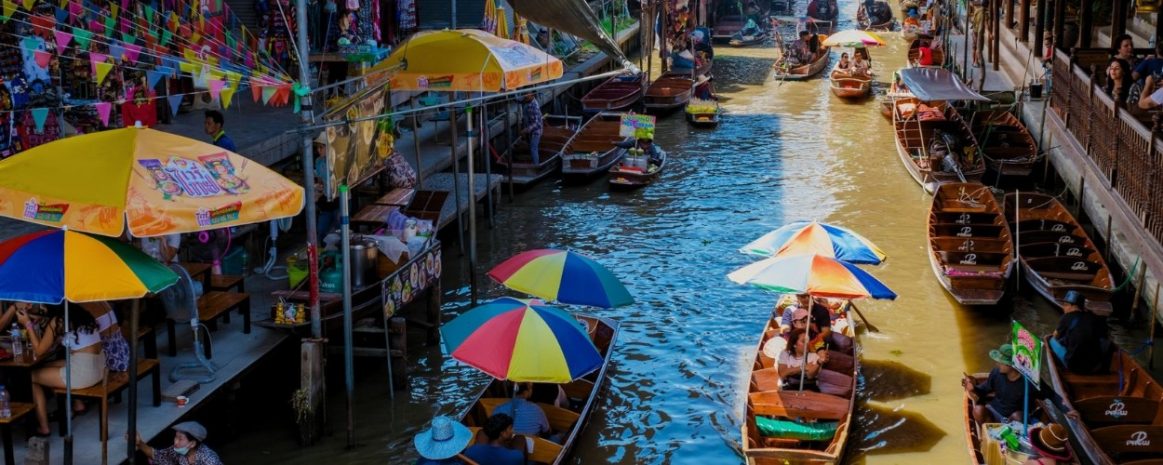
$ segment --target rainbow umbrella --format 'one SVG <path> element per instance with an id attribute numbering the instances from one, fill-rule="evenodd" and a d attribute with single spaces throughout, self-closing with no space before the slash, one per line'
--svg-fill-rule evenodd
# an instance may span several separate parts
<path id="1" fill-rule="evenodd" d="M 590 258 L 574 252 L 551 249 L 538 249 L 524 252 L 511 257 L 488 272 L 489 277 L 508 288 L 548 300 L 562 303 L 609 308 L 632 304 L 634 300 L 621 282 L 607 269 Z"/>
<path id="2" fill-rule="evenodd" d="M 813 221 L 797 221 L 781 227 L 742 247 L 739 252 L 760 256 L 783 256 L 817 254 L 852 263 L 871 264 L 880 264 L 887 256 L 874 244 L 864 237 L 846 228 Z"/>
<path id="3" fill-rule="evenodd" d="M 7 300 L 54 304 L 65 301 L 80 302 L 115 300 L 141 297 L 149 293 L 155 293 L 177 282 L 178 276 L 168 268 L 134 247 L 115 239 L 66 230 L 46 230 L 23 235 L 0 243 L 0 300 Z"/>
<path id="4" fill-rule="evenodd" d="M 506 297 L 480 305 L 444 325 L 441 329 L 447 348 L 452 357 L 499 379 L 526 382 L 568 383 L 585 375 L 600 367 L 603 361 L 601 355 L 577 320 L 563 310 L 533 302 Z"/>
<path id="5" fill-rule="evenodd" d="M 896 299 L 896 294 L 885 285 L 865 271 L 852 264 L 821 255 L 809 255 L 779 256 L 765 259 L 748 265 L 729 274 L 728 279 L 739 284 L 749 284 L 779 293 L 808 293 L 814 296 L 850 299 L 869 297 L 880 299 Z"/>
<path id="6" fill-rule="evenodd" d="M 871 32 L 860 30 L 845 30 L 829 36 L 820 44 L 824 46 L 830 46 L 853 47 L 858 48 L 872 46 L 881 46 L 885 45 L 885 41 L 877 35 Z"/>

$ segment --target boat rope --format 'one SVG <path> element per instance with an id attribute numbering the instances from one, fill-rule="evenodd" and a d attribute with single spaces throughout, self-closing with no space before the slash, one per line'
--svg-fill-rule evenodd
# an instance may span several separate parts
<path id="1" fill-rule="evenodd" d="M 1136 273 L 1136 271 L 1140 263 L 1140 257 L 1136 256 L 1135 262 L 1126 276 L 1125 280 L 1121 284 L 1114 288 L 1112 292 L 1116 292 L 1120 291 L 1130 284 Z"/>

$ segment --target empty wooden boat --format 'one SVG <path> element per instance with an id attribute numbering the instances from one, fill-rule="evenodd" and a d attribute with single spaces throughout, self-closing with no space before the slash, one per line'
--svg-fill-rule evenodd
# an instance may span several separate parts
<path id="1" fill-rule="evenodd" d="M 619 324 L 613 320 L 580 314 L 579 319 L 586 327 L 595 345 L 605 360 L 600 368 L 570 383 L 561 385 L 573 405 L 580 405 L 577 409 L 567 409 L 544 403 L 537 403 L 545 413 L 553 431 L 564 432 L 562 443 L 558 443 L 538 437 L 515 436 L 512 448 L 525 449 L 531 444 L 532 450 L 526 453 L 528 462 L 549 465 L 558 465 L 564 463 L 596 405 L 596 399 L 606 378 L 613 346 L 619 331 Z M 475 436 L 474 443 L 487 442 L 487 438 L 481 430 L 495 409 L 512 399 L 513 385 L 507 381 L 493 380 L 478 396 L 462 414 L 461 422 L 470 428 Z"/>
<path id="2" fill-rule="evenodd" d="M 849 99 L 858 99 L 867 97 L 871 95 L 871 76 L 859 75 L 853 74 L 847 71 L 839 70 L 835 70 L 831 73 L 830 80 L 830 87 L 832 91 L 837 97 Z"/>
<path id="3" fill-rule="evenodd" d="M 926 35 L 920 35 L 911 41 L 907 55 L 909 65 L 914 67 L 921 66 L 926 66 L 941 67 L 945 62 L 945 51 L 941 48 L 933 48 L 933 37 Z M 931 65 L 924 65 L 920 63 L 921 55 L 922 54 L 921 47 L 928 47 L 931 55 Z"/>
<path id="4" fill-rule="evenodd" d="M 690 100 L 693 94 L 694 82 L 688 75 L 666 74 L 653 81 L 646 90 L 643 100 L 645 108 L 648 112 L 661 113 L 673 111 L 686 105 Z"/>
<path id="5" fill-rule="evenodd" d="M 605 172 L 626 154 L 627 148 L 632 146 L 633 139 L 619 134 L 622 113 L 602 112 L 592 117 L 570 140 L 562 154 L 563 161 L 562 168 L 563 177 L 568 181 L 584 181 Z"/>
<path id="6" fill-rule="evenodd" d="M 583 110 L 587 113 L 594 113 L 604 111 L 616 111 L 625 110 L 636 104 L 643 94 L 643 74 L 623 76 L 616 76 L 600 84 L 589 92 L 581 99 Z"/>
<path id="7" fill-rule="evenodd" d="M 995 305 L 1003 298 L 1013 262 L 1013 254 L 1010 231 L 1002 212 L 990 189 L 980 184 L 960 183 L 948 183 L 940 186 L 934 194 L 928 220 L 928 234 L 929 256 L 934 274 L 949 294 L 962 305 Z"/>
<path id="8" fill-rule="evenodd" d="M 971 120 L 971 125 L 985 159 L 990 168 L 1001 175 L 1022 177 L 1030 174 L 1038 159 L 1038 150 L 1037 145 L 1029 131 L 1017 116 L 1008 111 L 1000 110 L 975 112 Z"/>
<path id="9" fill-rule="evenodd" d="M 739 14 L 723 15 L 717 19 L 712 31 L 712 38 L 714 42 L 725 43 L 733 39 L 743 28 L 746 24 L 747 18 Z"/>
<path id="10" fill-rule="evenodd" d="M 984 159 L 975 151 L 977 144 L 972 132 L 956 110 L 943 102 L 936 102 L 930 105 L 915 98 L 899 98 L 894 100 L 894 110 L 893 114 L 897 151 L 902 162 L 915 180 L 931 193 L 941 184 L 953 182 L 980 182 L 985 171 Z"/>
<path id="11" fill-rule="evenodd" d="M 887 13 L 887 19 L 874 22 L 870 18 L 863 2 L 861 2 L 857 12 L 857 19 L 859 28 L 864 30 L 879 31 L 892 31 L 895 25 L 895 19 L 890 5 L 886 1 L 880 0 L 875 1 L 875 8 Z"/>
<path id="12" fill-rule="evenodd" d="M 775 338 L 782 342 L 777 319 L 769 319 L 760 337 L 749 385 L 745 409 L 745 421 L 742 426 L 743 452 L 749 465 L 799 465 L 840 464 L 848 439 L 855 398 L 854 382 L 858 370 L 858 361 L 854 351 L 843 352 L 829 351 L 829 360 L 820 370 L 816 380 L 821 392 L 782 389 L 775 358 L 764 353 L 767 344 Z M 833 322 L 833 330 L 853 337 L 855 325 L 846 311 L 842 317 Z M 785 298 L 779 306 L 781 312 L 786 309 Z"/>
<path id="13" fill-rule="evenodd" d="M 1015 240 L 1024 278 L 1038 292 L 1057 306 L 1070 290 L 1080 291 L 1086 298 L 1086 308 L 1099 315 L 1109 315 L 1112 310 L 1111 298 L 1114 286 L 1113 279 L 1105 260 L 1083 228 L 1064 206 L 1055 197 L 1044 194 L 1021 192 L 1007 194 L 1005 198 L 1005 210 Z M 1015 208 L 1016 202 L 1020 202 L 1020 208 Z"/>
<path id="14" fill-rule="evenodd" d="M 504 159 L 497 163 L 508 169 L 508 174 L 505 178 L 506 182 L 522 186 L 532 184 L 559 171 L 561 164 L 561 156 L 568 143 L 581 127 L 582 121 L 581 117 L 571 117 L 555 115 L 545 115 L 543 119 L 543 126 L 539 149 L 539 163 L 534 164 L 530 152 L 530 146 L 524 141 L 513 145 L 509 155 L 510 159 Z"/>
<path id="15" fill-rule="evenodd" d="M 804 64 L 794 64 L 789 62 L 783 57 L 773 65 L 773 79 L 780 80 L 796 81 L 809 79 L 817 75 L 825 69 L 829 61 L 830 53 L 830 48 L 826 47 L 822 47 L 817 52 L 810 63 Z"/>

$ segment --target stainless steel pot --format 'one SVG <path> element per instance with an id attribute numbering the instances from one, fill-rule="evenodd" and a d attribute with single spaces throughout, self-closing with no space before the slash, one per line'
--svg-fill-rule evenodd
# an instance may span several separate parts
<path id="1" fill-rule="evenodd" d="M 374 282 L 375 265 L 379 252 L 374 241 L 360 237 L 353 237 L 350 244 L 350 255 L 352 275 L 352 289 L 359 289 Z"/>

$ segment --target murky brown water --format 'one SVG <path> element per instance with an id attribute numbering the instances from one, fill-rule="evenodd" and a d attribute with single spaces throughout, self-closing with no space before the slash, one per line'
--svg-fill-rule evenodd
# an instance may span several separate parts
<path id="1" fill-rule="evenodd" d="M 614 363 L 596 411 L 575 447 L 572 463 L 741 463 L 739 440 L 743 397 L 757 336 L 774 296 L 728 283 L 725 274 L 751 260 L 735 252 L 739 246 L 790 220 L 817 219 L 851 227 L 878 243 L 890 257 L 886 264 L 872 270 L 901 296 L 896 302 L 862 302 L 862 310 L 884 332 L 863 334 L 863 388 L 850 459 L 852 463 L 887 464 L 965 463 L 967 455 L 961 411 L 960 373 L 989 369 L 986 351 L 1007 337 L 1010 312 L 959 309 L 932 276 L 925 252 L 925 217 L 930 201 L 897 160 L 891 127 L 880 115 L 875 101 L 844 103 L 829 92 L 826 80 L 778 83 L 767 79 L 774 50 L 720 48 L 715 67 L 716 83 L 725 100 L 726 118 L 718 130 L 691 130 L 678 113 L 660 122 L 657 139 L 672 156 L 661 182 L 635 193 L 609 193 L 604 180 L 582 187 L 545 183 L 502 204 L 494 229 L 481 226 L 481 273 L 510 255 L 529 248 L 569 248 L 594 256 L 622 278 L 639 301 L 635 306 L 594 312 L 621 321 L 622 333 L 614 349 Z M 247 433 L 222 449 L 232 463 L 403 463 L 415 460 L 411 440 L 433 414 L 459 412 L 488 378 L 443 356 L 437 348 L 426 352 L 413 349 L 410 387 L 389 403 L 381 361 L 360 363 L 357 420 L 359 448 L 344 451 L 342 392 L 333 391 L 330 416 L 336 434 L 315 447 L 298 449 L 284 422 L 269 431 Z M 1039 298 L 1015 298 L 1013 317 L 1043 332 L 1058 318 Z M 446 315 L 455 316 L 469 300 L 463 268 L 451 262 L 445 266 Z M 891 33 L 888 46 L 873 51 L 874 69 L 882 82 L 903 64 L 907 44 Z M 491 283 L 482 291 L 486 298 L 507 293 Z M 842 17 L 854 18 L 855 4 L 848 4 Z M 455 248 L 446 253 L 446 260 L 456 259 Z"/>

